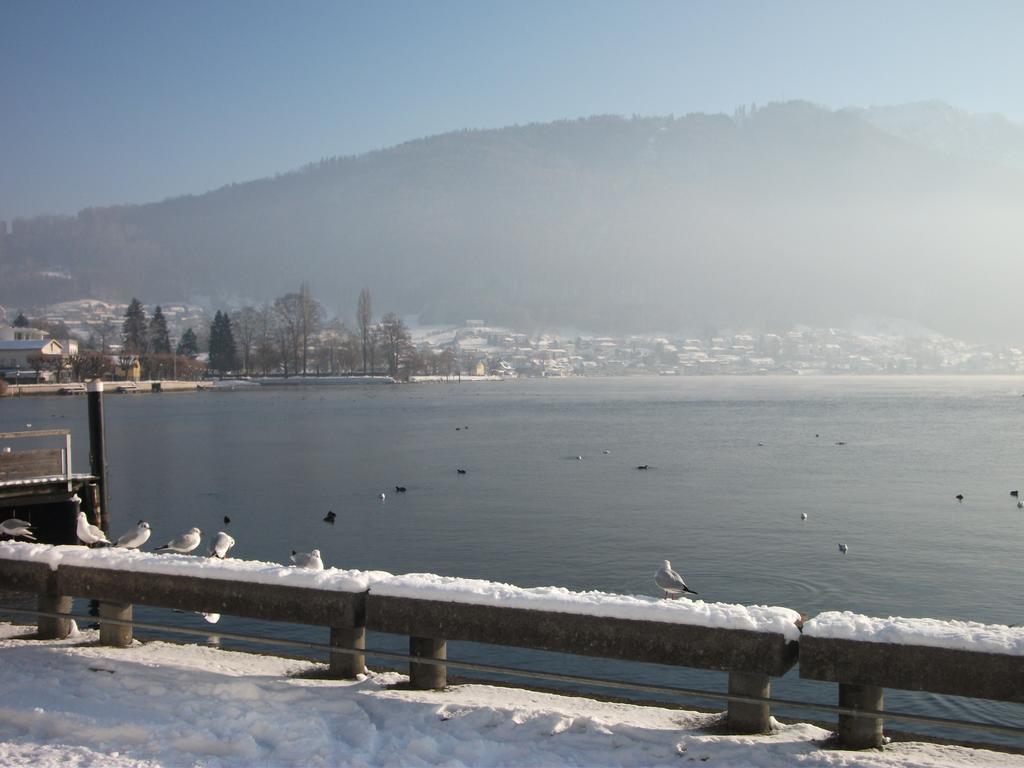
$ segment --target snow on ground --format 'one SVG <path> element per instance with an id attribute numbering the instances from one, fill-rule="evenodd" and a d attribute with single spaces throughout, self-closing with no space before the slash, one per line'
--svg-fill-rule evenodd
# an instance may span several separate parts
<path id="1" fill-rule="evenodd" d="M 804 624 L 804 635 L 826 638 L 854 640 L 869 642 L 905 644 L 1022 656 L 1024 652 L 1024 627 L 1012 627 L 953 620 L 919 619 L 892 617 L 884 619 L 848 612 L 823 612 Z"/>
<path id="2" fill-rule="evenodd" d="M 44 562 L 54 570 L 61 564 L 98 567 L 136 572 L 223 579 L 351 592 L 369 589 L 374 594 L 560 612 L 581 615 L 601 616 L 778 633 L 790 641 L 799 640 L 799 613 L 788 608 L 710 603 L 697 600 L 667 600 L 644 596 L 619 595 L 595 591 L 576 592 L 560 587 L 524 588 L 502 583 L 425 574 L 393 575 L 387 572 L 332 569 L 317 571 L 258 561 L 197 557 L 190 555 L 160 554 L 115 548 L 92 549 L 75 545 L 54 546 L 19 542 L 1 542 L 0 559 Z"/>
<path id="3" fill-rule="evenodd" d="M 84 632 L 60 642 L 23 639 L 33 628 L 0 624 L 0 763 L 6 766 L 207 766 L 217 768 L 232 766 L 671 766 L 863 766 L 871 768 L 953 766 L 1024 766 L 1024 756 L 907 741 L 867 752 L 832 751 L 821 742 L 829 733 L 809 724 L 782 726 L 768 736 L 723 736 L 704 729 L 718 721 L 719 716 L 482 685 L 461 685 L 439 693 L 388 688 L 406 679 L 396 673 L 372 674 L 359 681 L 336 681 L 297 676 L 319 668 L 310 662 L 224 651 L 213 647 L 149 642 L 118 650 L 97 646 L 95 632 Z"/>

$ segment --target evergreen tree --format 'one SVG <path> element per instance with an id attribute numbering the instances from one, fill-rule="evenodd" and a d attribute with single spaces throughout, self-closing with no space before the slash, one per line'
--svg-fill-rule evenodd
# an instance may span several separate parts
<path id="1" fill-rule="evenodd" d="M 148 343 L 148 325 L 144 308 L 137 298 L 133 298 L 125 314 L 122 327 L 123 351 L 128 354 L 141 355 L 147 351 Z"/>
<path id="2" fill-rule="evenodd" d="M 196 335 L 192 329 L 188 328 L 183 334 L 177 346 L 176 354 L 187 357 L 191 359 L 195 359 L 199 355 L 198 342 Z"/>
<path id="3" fill-rule="evenodd" d="M 171 350 L 170 339 L 168 331 L 166 319 L 162 312 L 161 308 L 158 304 L 155 309 L 154 313 L 149 323 L 148 335 L 149 345 L 149 350 L 155 354 L 170 354 Z"/>
<path id="4" fill-rule="evenodd" d="M 20 310 L 13 323 L 13 327 L 29 327 L 29 322 L 23 313 Z"/>
<path id="5" fill-rule="evenodd" d="M 237 367 L 237 353 L 232 331 L 230 318 L 226 312 L 217 311 L 210 330 L 209 355 L 209 361 L 210 367 L 222 376 L 227 372 Z"/>

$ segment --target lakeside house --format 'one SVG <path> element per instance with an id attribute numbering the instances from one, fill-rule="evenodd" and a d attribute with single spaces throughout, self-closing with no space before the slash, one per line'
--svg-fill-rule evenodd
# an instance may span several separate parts
<path id="1" fill-rule="evenodd" d="M 60 342 L 50 339 L 18 339 L 16 340 L 0 340 L 0 376 L 13 383 L 37 382 L 47 380 L 53 371 L 40 370 L 45 366 L 58 362 L 64 357 L 64 347 Z"/>

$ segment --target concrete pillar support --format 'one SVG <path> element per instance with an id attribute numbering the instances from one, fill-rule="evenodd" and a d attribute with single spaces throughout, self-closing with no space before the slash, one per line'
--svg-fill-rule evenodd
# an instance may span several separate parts
<path id="1" fill-rule="evenodd" d="M 729 701 L 727 713 L 727 726 L 730 733 L 743 734 L 766 733 L 770 732 L 770 708 L 768 704 L 763 704 Z M 731 671 L 728 675 L 728 692 L 732 694 L 767 698 L 770 694 L 770 679 L 768 675 Z"/>
<path id="2" fill-rule="evenodd" d="M 410 684 L 413 689 L 426 690 L 432 689 L 439 690 L 446 688 L 446 665 L 424 664 L 410 662 L 409 667 Z M 422 657 L 442 660 L 446 659 L 446 641 L 430 638 L 410 637 L 410 655 L 416 657 Z"/>
<path id="3" fill-rule="evenodd" d="M 848 715 L 839 715 L 838 732 L 841 745 L 851 749 L 877 748 L 883 746 L 883 720 L 879 718 L 856 717 Z M 839 707 L 845 707 L 881 711 L 883 707 L 883 688 L 878 686 L 858 685 L 839 683 Z"/>
<path id="4" fill-rule="evenodd" d="M 71 620 L 66 618 L 58 618 L 39 616 L 37 620 L 37 634 L 39 639 L 49 640 L 66 638 L 70 633 Z M 46 593 L 40 593 L 37 598 L 37 609 L 41 612 L 47 612 L 70 613 L 72 609 L 72 597 Z"/>
<path id="5" fill-rule="evenodd" d="M 117 603 L 100 601 L 99 606 L 100 630 L 100 645 L 116 647 L 127 647 L 131 645 L 133 637 L 132 627 L 123 625 L 104 622 L 104 619 L 113 619 L 121 621 L 131 621 L 133 617 L 133 609 L 131 603 Z"/>
<path id="6" fill-rule="evenodd" d="M 351 679 L 365 672 L 365 656 L 361 654 L 351 654 L 330 652 L 329 661 L 329 672 L 331 676 Z M 330 627 L 330 645 L 336 646 L 361 649 L 365 649 L 365 627 Z"/>

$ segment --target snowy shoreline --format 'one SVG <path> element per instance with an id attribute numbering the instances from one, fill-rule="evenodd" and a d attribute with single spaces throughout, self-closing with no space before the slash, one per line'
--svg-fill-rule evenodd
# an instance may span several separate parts
<path id="1" fill-rule="evenodd" d="M 119 650 L 96 645 L 97 632 L 85 630 L 59 642 L 24 639 L 32 628 L 0 623 L 0 693 L 0 764 L 7 766 L 101 766 L 113 768 L 199 765 L 220 768 L 257 765 L 294 766 L 674 766 L 696 764 L 773 768 L 793 765 L 859 768 L 937 768 L 941 766 L 1024 768 L 1024 756 L 975 748 L 910 741 L 889 744 L 882 750 L 851 752 L 828 748 L 829 731 L 809 723 L 777 724 L 772 734 L 730 737 L 713 730 L 721 715 L 595 700 L 577 696 L 479 684 L 458 685 L 441 692 L 402 689 L 406 676 L 392 672 L 369 674 L 356 681 L 318 679 L 325 666 L 312 662 L 152 640 Z"/>

